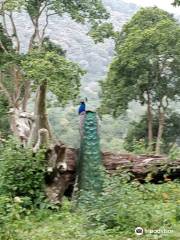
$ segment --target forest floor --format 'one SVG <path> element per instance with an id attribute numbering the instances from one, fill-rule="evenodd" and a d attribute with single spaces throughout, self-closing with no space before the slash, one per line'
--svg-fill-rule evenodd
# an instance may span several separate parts
<path id="1" fill-rule="evenodd" d="M 17 204 L 12 212 L 11 210 L 11 218 L 3 217 L 7 220 L 2 229 L 4 234 L 0 232 L 0 240 L 66 240 L 134 240 L 138 239 L 147 240 L 155 239 L 162 240 L 176 240 L 180 239 L 180 188 L 179 183 L 173 182 L 169 182 L 162 184 L 153 184 L 149 183 L 145 185 L 137 185 L 137 183 L 117 183 L 119 178 L 115 177 L 111 183 L 111 188 L 104 194 L 91 206 L 72 211 L 72 202 L 65 198 L 61 209 L 36 209 L 22 217 L 18 213 Z M 135 233 L 135 227 L 143 227 L 146 233 L 138 237 Z M 91 201 L 90 196 L 87 201 Z M 120 184 L 121 188 L 116 185 Z M 116 187 L 117 191 L 113 191 Z M 156 230 L 160 232 L 155 233 Z M 13 211 L 14 213 L 12 218 Z"/>
<path id="2" fill-rule="evenodd" d="M 148 240 L 154 239 L 171 240 L 176 240 L 180 239 L 180 224 L 176 225 L 172 231 L 172 233 L 162 234 L 146 234 L 143 236 L 138 236 L 134 233 L 134 229 L 128 233 L 123 231 L 118 233 L 112 231 L 104 230 L 103 227 L 89 229 L 88 230 L 84 224 L 85 220 L 83 217 L 78 214 L 60 213 L 53 214 L 49 212 L 45 211 L 41 211 L 36 214 L 25 219 L 20 220 L 16 221 L 11 225 L 9 229 L 11 237 L 8 238 L 8 233 L 6 238 L 0 238 L 2 240 L 8 239 L 15 240 L 48 240 L 52 239 L 57 240 L 110 240 L 133 240 L 137 239 Z"/>

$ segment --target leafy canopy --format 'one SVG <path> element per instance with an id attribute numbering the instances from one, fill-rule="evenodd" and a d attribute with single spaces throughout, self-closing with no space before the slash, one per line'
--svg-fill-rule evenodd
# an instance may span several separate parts
<path id="1" fill-rule="evenodd" d="M 26 78 L 33 80 L 35 86 L 43 83 L 46 81 L 49 89 L 52 93 L 56 95 L 60 103 L 63 105 L 69 100 L 75 99 L 78 94 L 80 85 L 80 79 L 83 73 L 84 73 L 77 64 L 70 61 L 66 59 L 56 51 L 44 51 L 38 52 L 34 49 L 22 62 L 23 69 L 26 74 Z"/>
<path id="2" fill-rule="evenodd" d="M 6 98 L 2 95 L 0 95 L 0 117 L 1 115 L 0 122 L 0 138 L 6 136 L 7 136 L 8 132 L 9 134 L 9 129 L 8 114 L 7 115 L 8 109 L 8 103 Z"/>
<path id="3" fill-rule="evenodd" d="M 46 9 L 52 10 L 56 13 L 61 16 L 65 13 L 68 13 L 71 17 L 73 19 L 78 22 L 85 23 L 83 22 L 87 21 L 91 23 L 99 22 L 103 19 L 107 19 L 109 16 L 107 13 L 105 8 L 104 8 L 101 0 L 78 0 L 80 1 L 74 0 L 69 1 L 65 0 L 5 0 L 4 3 L 4 9 L 9 10 L 15 10 L 26 9 L 32 18 L 37 17 L 38 17 L 43 8 L 48 8 Z"/>
<path id="4" fill-rule="evenodd" d="M 11 39 L 7 36 L 5 32 L 1 23 L 0 24 L 0 56 L 1 54 L 0 61 L 0 69 L 4 63 L 7 62 L 8 58 L 7 60 L 7 54 L 8 56 L 7 52 L 9 51 L 13 52 L 12 43 Z"/>
<path id="5" fill-rule="evenodd" d="M 101 0 L 79 0 L 81 1 L 73 0 L 71 1 L 63 0 L 6 0 L 3 3 L 2 10 L 5 12 L 9 12 L 8 14 L 18 11 L 25 11 L 29 14 L 35 29 L 34 35 L 32 35 L 32 43 L 30 40 L 30 52 L 24 59 L 20 59 L 22 64 L 23 73 L 26 73 L 26 79 L 32 79 L 36 85 L 41 84 L 45 81 L 48 83 L 49 89 L 52 92 L 56 95 L 62 104 L 66 103 L 67 101 L 76 97 L 78 93 L 80 85 L 80 78 L 84 72 L 80 69 L 78 65 L 71 62 L 65 59 L 65 52 L 54 44 L 48 39 L 45 38 L 45 31 L 48 24 L 48 19 L 52 14 L 56 14 L 60 16 L 67 14 L 75 21 L 81 23 L 88 23 L 92 28 L 92 36 L 100 41 L 103 41 L 103 37 L 110 37 L 112 33 L 112 26 L 105 21 L 110 17 L 103 5 Z M 40 17 L 44 16 L 46 14 L 46 21 L 44 29 L 40 29 L 41 25 L 39 22 Z M 42 41 L 43 43 L 43 48 L 39 51 Z M 98 37 L 102 32 L 103 32 L 103 36 Z M 43 36 L 38 36 L 37 32 L 41 34 Z M 31 51 L 34 47 L 36 49 Z M 101 24 L 105 22 L 102 26 Z M 39 49 L 37 49 L 37 44 Z"/>
<path id="6" fill-rule="evenodd" d="M 109 15 L 106 10 L 102 3 L 102 0 L 73 0 L 69 1 L 65 0 L 16 0 L 18 1 L 10 0 L 5 0 L 3 5 L 3 9 L 9 11 L 17 11 L 26 10 L 30 16 L 31 20 L 35 23 L 35 21 L 41 17 L 42 13 L 46 11 L 46 15 L 49 16 L 52 14 L 56 14 L 63 17 L 63 14 L 68 14 L 71 18 L 77 22 L 82 23 L 90 23 L 91 27 L 90 35 L 97 41 L 102 41 L 106 38 L 113 37 L 114 35 L 113 28 L 112 24 L 107 22 Z"/>
<path id="7" fill-rule="evenodd" d="M 128 108 L 128 103 L 133 100 L 138 100 L 143 104 L 147 102 L 147 93 L 151 95 L 153 104 L 157 106 L 161 100 L 174 100 L 180 93 L 180 54 L 180 26 L 174 18 L 166 12 L 157 8 L 144 8 L 134 15 L 130 22 L 125 25 L 116 42 L 116 55 L 110 67 L 107 79 L 102 82 L 102 95 L 103 99 L 102 104 L 102 109 L 104 112 L 113 114 L 114 116 L 118 116 L 122 111 Z"/>

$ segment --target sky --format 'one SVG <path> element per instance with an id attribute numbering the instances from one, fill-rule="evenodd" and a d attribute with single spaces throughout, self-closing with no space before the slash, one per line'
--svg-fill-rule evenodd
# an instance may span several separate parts
<path id="1" fill-rule="evenodd" d="M 180 15 L 180 7 L 176 7 L 176 8 L 171 5 L 171 3 L 174 1 L 172 0 L 125 0 L 123 1 L 130 2 L 134 3 L 140 6 L 156 6 L 172 13 L 174 13 Z"/>

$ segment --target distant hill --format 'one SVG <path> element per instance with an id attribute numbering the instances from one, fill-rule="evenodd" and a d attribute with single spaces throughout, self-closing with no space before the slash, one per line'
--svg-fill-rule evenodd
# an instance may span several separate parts
<path id="1" fill-rule="evenodd" d="M 79 63 L 83 68 L 87 70 L 87 74 L 82 80 L 82 95 L 88 97 L 91 101 L 97 100 L 98 90 L 98 80 L 103 79 L 107 72 L 108 66 L 112 59 L 113 54 L 114 44 L 112 40 L 105 40 L 105 43 L 95 44 L 93 40 L 87 35 L 88 30 L 87 26 L 85 26 L 75 23 L 67 16 L 60 18 L 54 15 L 51 19 L 48 31 L 48 34 L 55 43 L 60 44 L 63 48 L 67 50 L 67 54 L 70 59 Z M 134 4 L 130 4 L 120 0 L 103 0 L 103 2 L 111 16 L 111 20 L 116 29 L 120 29 L 125 22 L 131 17 L 138 8 Z"/>

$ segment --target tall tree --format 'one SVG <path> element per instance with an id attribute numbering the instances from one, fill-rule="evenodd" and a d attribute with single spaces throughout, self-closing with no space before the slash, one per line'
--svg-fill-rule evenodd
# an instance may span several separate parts
<path id="1" fill-rule="evenodd" d="M 37 87 L 37 94 L 35 112 L 37 116 L 35 116 L 35 124 L 41 126 L 46 126 L 49 130 L 45 103 L 46 91 L 50 90 L 58 97 L 60 104 L 64 104 L 76 97 L 79 91 L 80 82 L 80 78 L 83 73 L 78 66 L 66 60 L 65 61 L 65 56 L 61 56 L 55 49 L 47 50 L 44 49 L 44 40 L 46 37 L 46 31 L 48 27 L 50 17 L 55 14 L 61 16 L 67 14 L 75 21 L 81 23 L 88 23 L 92 28 L 96 29 L 100 25 L 103 30 L 101 23 L 105 22 L 107 28 L 108 26 L 106 22 L 109 16 L 102 4 L 101 0 L 82 0 L 78 1 L 74 0 L 70 1 L 62 0 L 5 0 L 0 3 L 0 14 L 2 19 L 2 23 L 5 34 L 10 39 L 13 44 L 13 49 L 15 56 L 6 66 L 8 75 L 10 86 L 14 86 L 15 98 L 12 97 L 12 92 L 10 92 L 6 84 L 3 85 L 4 91 L 8 97 L 10 107 L 13 108 L 12 115 L 13 122 L 16 120 L 21 111 L 27 111 L 27 106 L 31 93 L 32 85 Z M 19 31 L 16 25 L 15 16 L 15 12 L 23 13 L 24 11 L 28 14 L 33 26 L 33 31 L 29 40 L 29 44 L 27 50 L 27 57 L 21 54 L 22 46 L 19 36 Z M 18 136 L 18 131 L 17 127 L 19 124 L 13 123 L 11 128 Z M 7 48 L 3 46 L 3 51 L 10 55 L 10 51 Z M 34 139 L 36 142 L 37 136 L 37 131 L 35 131 Z M 5 79 L 4 75 L 4 71 L 1 71 L 2 78 Z M 42 25 L 42 22 L 45 15 L 45 19 Z M 10 23 L 10 27 L 6 26 Z M 7 83 L 6 79 L 4 83 Z"/>
<path id="2" fill-rule="evenodd" d="M 104 112 L 108 112 L 117 117 L 124 110 L 128 108 L 128 103 L 133 100 L 139 101 L 142 105 L 146 104 L 147 108 L 148 138 L 149 146 L 152 145 L 153 133 L 152 129 L 153 111 L 154 107 L 158 112 L 159 125 L 156 146 L 156 153 L 160 154 L 160 146 L 165 124 L 165 113 L 168 109 L 169 101 L 177 99 L 180 94 L 180 58 L 179 54 L 180 48 L 180 25 L 170 14 L 157 8 L 143 8 L 138 12 L 136 13 L 130 21 L 126 24 L 116 40 L 116 55 L 110 67 L 107 79 L 102 82 L 102 97 L 103 95 L 102 106 Z"/>

